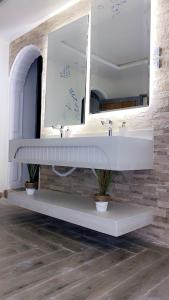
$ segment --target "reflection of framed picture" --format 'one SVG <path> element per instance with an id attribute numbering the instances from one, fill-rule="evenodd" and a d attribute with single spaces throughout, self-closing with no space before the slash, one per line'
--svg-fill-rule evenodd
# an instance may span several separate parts
<path id="1" fill-rule="evenodd" d="M 149 103 L 149 97 L 146 95 L 138 95 L 140 96 L 132 97 L 117 98 L 109 99 L 105 99 L 101 101 L 100 102 L 100 111 L 104 111 L 116 109 L 121 109 L 134 107 L 141 106 L 147 106 Z"/>

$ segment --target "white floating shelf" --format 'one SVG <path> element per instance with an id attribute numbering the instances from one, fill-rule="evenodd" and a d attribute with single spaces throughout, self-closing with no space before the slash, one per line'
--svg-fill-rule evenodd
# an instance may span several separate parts
<path id="1" fill-rule="evenodd" d="M 15 191 L 9 192 L 8 201 L 12 204 L 56 218 L 75 224 L 94 230 L 111 235 L 117 237 L 146 226 L 152 224 L 153 220 L 153 212 L 151 208 L 143 207 L 125 203 L 121 203 L 113 202 L 109 203 L 109 207 L 107 213 L 97 213 L 95 209 L 95 204 L 93 199 L 84 198 L 80 196 L 74 195 L 68 193 L 56 192 L 44 190 L 38 190 L 34 196 L 27 196 L 25 191 Z"/>

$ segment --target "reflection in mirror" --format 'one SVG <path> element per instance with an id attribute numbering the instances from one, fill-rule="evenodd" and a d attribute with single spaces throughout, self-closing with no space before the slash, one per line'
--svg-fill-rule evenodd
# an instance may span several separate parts
<path id="1" fill-rule="evenodd" d="M 48 39 L 48 48 L 47 69 L 46 92 L 45 117 L 45 127 L 48 127 L 62 125 L 62 126 L 69 125 L 78 125 L 85 122 L 85 104 L 86 82 L 86 78 L 87 58 L 86 54 L 87 50 L 88 24 L 88 15 L 76 21 L 71 23 L 56 31 L 49 34 Z"/>
<path id="2" fill-rule="evenodd" d="M 147 106 L 149 102 L 149 73 L 150 51 L 150 14 L 151 0 L 92 0 L 92 10 L 91 55 L 91 88 L 90 113 L 97 113 L 117 109 L 122 109 L 137 106 Z"/>

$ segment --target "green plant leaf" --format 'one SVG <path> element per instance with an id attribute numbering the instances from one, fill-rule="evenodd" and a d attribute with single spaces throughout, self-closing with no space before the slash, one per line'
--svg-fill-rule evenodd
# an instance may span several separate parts
<path id="1" fill-rule="evenodd" d="M 99 187 L 99 194 L 102 195 L 106 195 L 108 191 L 108 190 L 113 178 L 114 172 L 110 170 L 107 170 L 95 169 Z"/>
<path id="2" fill-rule="evenodd" d="M 27 167 L 28 167 L 28 171 L 30 179 L 30 182 L 37 182 L 38 180 L 39 169 L 39 165 L 37 164 L 28 164 Z"/>

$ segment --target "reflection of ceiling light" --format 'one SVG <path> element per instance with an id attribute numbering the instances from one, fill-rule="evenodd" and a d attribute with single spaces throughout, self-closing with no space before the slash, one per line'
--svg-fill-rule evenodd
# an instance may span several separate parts
<path id="1" fill-rule="evenodd" d="M 64 5 L 60 8 L 59 8 L 53 12 L 49 14 L 49 15 L 44 18 L 44 21 L 49 19 L 56 15 L 61 13 L 75 5 L 79 2 L 81 1 L 79 0 L 71 0 L 66 4 Z"/>

